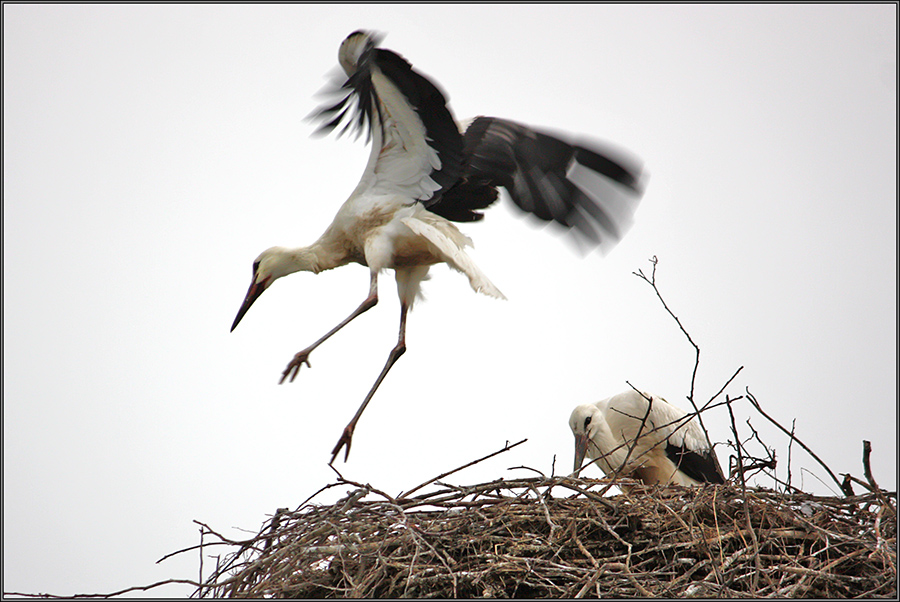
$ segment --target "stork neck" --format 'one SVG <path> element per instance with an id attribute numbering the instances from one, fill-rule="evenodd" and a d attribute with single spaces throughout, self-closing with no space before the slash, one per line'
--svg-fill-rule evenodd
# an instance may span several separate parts
<path id="1" fill-rule="evenodd" d="M 290 272 L 301 271 L 307 271 L 315 273 L 331 269 L 347 264 L 352 258 L 340 239 L 335 240 L 330 228 L 322 237 L 310 246 L 290 249 L 284 249 L 285 263 L 290 267 Z"/>
<path id="2" fill-rule="evenodd" d="M 290 273 L 301 271 L 317 273 L 330 267 L 323 264 L 317 244 L 306 247 L 301 247 L 285 250 L 284 257 L 286 270 Z"/>

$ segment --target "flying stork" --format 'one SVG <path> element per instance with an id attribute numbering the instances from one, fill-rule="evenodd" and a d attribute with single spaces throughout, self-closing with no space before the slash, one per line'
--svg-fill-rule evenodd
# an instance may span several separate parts
<path id="1" fill-rule="evenodd" d="M 647 485 L 660 484 L 697 485 L 704 482 L 724 484 L 724 476 L 715 454 L 697 420 L 659 396 L 634 390 L 629 390 L 595 403 L 579 405 L 570 416 L 569 425 L 575 437 L 575 455 L 574 470 L 576 474 L 580 471 L 585 456 L 595 460 L 606 475 L 632 475 Z"/>
<path id="2" fill-rule="evenodd" d="M 397 53 L 378 47 L 381 36 L 358 30 L 342 41 L 338 57 L 347 79 L 333 91 L 341 98 L 316 114 L 324 123 L 319 129 L 328 132 L 340 126 L 366 132 L 373 148 L 361 179 L 323 234 L 310 246 L 294 248 L 271 247 L 254 260 L 252 281 L 232 326 L 232 332 L 252 305 L 278 278 L 300 271 L 316 273 L 355 262 L 369 268 L 369 294 L 347 318 L 292 358 L 279 381 L 293 380 L 314 349 L 378 302 L 377 280 L 381 270 L 394 269 L 401 309 L 398 340 L 382 370 L 332 452 L 331 463 L 344 446 L 347 459 L 356 423 L 390 368 L 405 351 L 406 320 L 431 265 L 443 263 L 464 274 L 475 291 L 500 299 L 506 298 L 464 251 L 472 242 L 452 222 L 478 221 L 498 196 L 497 187 L 504 187 L 517 207 L 546 221 L 552 220 L 576 232 L 590 244 L 614 243 L 625 233 L 642 192 L 641 167 L 636 161 L 537 131 L 515 122 L 491 117 L 477 117 L 461 130 L 448 108 L 445 94 Z"/>

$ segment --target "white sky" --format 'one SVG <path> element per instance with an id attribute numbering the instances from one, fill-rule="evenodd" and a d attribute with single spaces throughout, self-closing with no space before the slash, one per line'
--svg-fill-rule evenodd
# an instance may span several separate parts
<path id="1" fill-rule="evenodd" d="M 510 300 L 502 302 L 472 293 L 464 277 L 438 266 L 409 322 L 407 350 L 361 419 L 344 476 L 396 493 L 521 438 L 529 443 L 450 479 L 461 484 L 527 474 L 511 466 L 570 472 L 573 443 L 566 421 L 573 406 L 624 390 L 626 380 L 686 407 L 694 352 L 646 285 L 632 274 L 656 254 L 661 291 L 702 349 L 696 398 L 708 399 L 740 365 L 745 367 L 727 392 L 736 397 L 748 386 L 772 415 L 795 431 L 835 471 L 861 476 L 861 440 L 872 440 L 874 474 L 884 487 L 897 489 L 897 186 L 896 5 L 611 6 L 3 5 L 4 23 L 4 280 L 4 592 L 101 593 L 172 577 L 196 578 L 196 553 L 154 565 L 162 555 L 199 542 L 196 518 L 236 538 L 254 530 L 279 506 L 295 506 L 332 479 L 328 454 L 395 343 L 399 310 L 391 274 L 382 279 L 381 303 L 315 352 L 293 385 L 276 384 L 287 360 L 356 308 L 368 289 L 367 270 L 359 266 L 283 279 L 257 302 L 234 333 L 228 333 L 258 253 L 271 245 L 302 245 L 315 240 L 357 182 L 368 152 L 361 140 L 312 139 L 308 116 L 345 35 L 360 27 L 387 32 L 385 43 L 442 85 L 459 119 L 485 113 L 612 141 L 643 157 L 651 177 L 632 231 L 610 255 L 581 257 L 557 237 L 530 227 L 508 207 L 494 207 L 482 223 L 461 227 L 477 243 L 472 257 Z M 826 474 L 794 446 L 793 483 L 815 493 L 828 493 Z M 785 476 L 787 443 L 744 403 L 737 404 L 739 422 L 749 419 L 778 455 Z M 725 410 L 706 418 L 714 440 L 731 438 Z M 186 595 L 191 588 L 170 587 L 155 594 Z"/>

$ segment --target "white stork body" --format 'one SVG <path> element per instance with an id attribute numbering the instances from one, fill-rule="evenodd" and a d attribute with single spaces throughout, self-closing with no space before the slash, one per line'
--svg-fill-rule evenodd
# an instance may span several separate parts
<path id="1" fill-rule="evenodd" d="M 579 473 L 585 456 L 596 461 L 606 475 L 631 475 L 648 485 L 659 484 L 697 485 L 703 482 L 724 483 L 724 478 L 716 457 L 695 417 L 689 417 L 687 413 L 658 396 L 633 390 L 629 390 L 593 404 L 580 405 L 570 414 L 569 425 L 575 437 L 575 472 Z"/>
<path id="2" fill-rule="evenodd" d="M 331 130 L 343 123 L 367 132 L 373 147 L 361 180 L 321 237 L 309 247 L 291 248 L 273 247 L 263 252 L 254 263 L 253 280 L 232 327 L 233 331 L 251 305 L 278 278 L 299 271 L 319 272 L 354 262 L 370 268 L 369 295 L 345 320 L 294 357 L 282 374 L 282 384 L 289 375 L 292 382 L 315 348 L 377 302 L 377 276 L 382 270 L 393 269 L 401 303 L 400 336 L 382 371 L 333 451 L 332 462 L 343 445 L 348 453 L 355 424 L 391 366 L 405 350 L 405 321 L 431 265 L 443 263 L 466 275 L 473 290 L 498 298 L 505 298 L 464 251 L 472 243 L 452 222 L 480 220 L 482 210 L 496 200 L 498 185 L 506 188 L 517 205 L 545 220 L 552 219 L 579 232 L 594 244 L 616 240 L 624 233 L 641 193 L 640 169 L 596 152 L 500 119 L 479 117 L 462 134 L 448 109 L 444 95 L 396 53 L 376 47 L 377 37 L 359 30 L 343 40 L 338 57 L 348 79 L 336 90 L 343 98 L 318 113 L 326 122 L 321 129 Z M 568 179 L 567 172 L 580 165 L 603 184 L 585 191 Z"/>

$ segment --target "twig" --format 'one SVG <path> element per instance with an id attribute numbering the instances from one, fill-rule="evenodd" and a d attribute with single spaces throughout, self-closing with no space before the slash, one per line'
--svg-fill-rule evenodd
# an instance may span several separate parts
<path id="1" fill-rule="evenodd" d="M 863 458 L 864 476 L 871 486 L 873 491 L 877 491 L 880 489 L 873 478 L 870 462 L 870 457 L 872 449 L 871 442 L 867 440 L 863 440 Z"/>
<path id="2" fill-rule="evenodd" d="M 759 543 L 750 518 L 748 503 L 746 496 L 746 483 L 744 475 L 743 466 L 742 447 L 737 429 L 731 404 L 727 405 L 733 433 L 735 437 L 735 446 L 738 457 L 738 473 L 741 490 L 743 493 L 743 503 L 742 505 L 747 529 L 750 535 L 754 551 L 753 558 L 757 571 L 752 575 L 751 588 L 754 591 L 758 590 L 758 581 L 761 564 L 759 556 Z"/>
<path id="3" fill-rule="evenodd" d="M 58 595 L 43 593 L 37 594 L 14 592 L 4 592 L 4 596 L 12 596 L 29 598 L 74 599 L 109 598 L 120 596 L 127 593 L 138 591 L 147 591 L 161 586 L 173 584 L 184 584 L 198 587 L 202 585 L 191 580 L 177 579 L 169 579 L 149 585 L 139 586 L 135 586 L 114 592 L 105 594 L 88 594 Z"/>
<path id="4" fill-rule="evenodd" d="M 198 581 L 201 585 L 204 581 L 203 578 L 203 553 L 204 535 L 205 531 L 202 526 L 200 530 L 199 563 L 199 572 Z M 198 589 L 198 596 L 202 598 L 202 585 Z"/>
<path id="5" fill-rule="evenodd" d="M 787 458 L 787 483 L 789 487 L 791 485 L 792 477 L 791 471 L 792 449 L 792 445 L 795 438 L 795 432 L 796 418 L 792 419 L 792 424 L 790 433 L 790 437 L 788 445 Z"/>
<path id="6" fill-rule="evenodd" d="M 521 465 L 523 466 L 510 467 L 506 470 L 524 470 L 531 471 L 536 473 L 543 478 L 547 478 L 545 474 L 539 470 L 527 466 Z"/>
<path id="7" fill-rule="evenodd" d="M 756 410 L 771 423 L 787 435 L 791 437 L 791 433 L 779 423 L 765 412 L 762 409 L 755 397 L 750 393 L 749 388 L 745 388 L 748 399 Z M 826 464 L 806 445 L 802 441 L 795 437 L 792 439 L 797 442 L 806 452 L 824 468 L 838 486 L 841 487 L 842 483 Z M 843 492 L 848 496 L 847 492 Z"/>
<path id="8" fill-rule="evenodd" d="M 695 387 L 697 374 L 699 369 L 700 357 L 700 349 L 679 319 L 670 308 L 666 302 L 657 286 L 655 278 L 658 260 L 655 255 L 649 260 L 652 266 L 652 271 L 649 278 L 639 268 L 634 274 L 649 284 L 652 288 L 666 311 L 675 321 L 679 328 L 695 351 L 695 359 L 692 371 L 689 394 L 687 398 L 694 410 L 701 428 L 706 438 L 709 449 L 713 448 L 712 442 L 695 401 Z M 728 385 L 742 368 L 742 366 L 726 383 L 722 388 L 723 389 Z M 720 394 L 721 389 L 710 401 Z"/>
<path id="9" fill-rule="evenodd" d="M 680 320 L 669 307 L 662 296 L 656 284 L 655 277 L 658 260 L 655 255 L 649 260 L 652 265 L 652 271 L 649 278 L 640 270 L 632 273 L 650 284 L 665 309 L 673 318 L 691 345 L 695 350 L 696 358 L 691 380 L 690 399 L 694 398 L 694 387 L 699 361 L 700 351 L 699 347 L 694 341 L 682 324 Z"/>
<path id="10" fill-rule="evenodd" d="M 844 483 L 847 485 L 845 491 L 852 491 L 850 481 L 856 482 L 876 495 L 881 503 L 882 507 L 893 510 L 884 495 L 883 491 L 874 480 L 871 470 L 870 464 L 871 442 L 867 440 L 863 440 L 863 459 L 864 475 L 869 483 L 866 483 L 848 474 L 844 474 Z"/>
<path id="11" fill-rule="evenodd" d="M 419 490 L 428 485 L 445 477 L 488 459 L 499 454 L 510 450 L 521 444 L 527 442 L 527 438 L 511 445 L 507 444 L 501 449 L 485 456 L 454 469 L 441 474 L 397 496 L 397 500 L 405 499 L 412 493 Z"/>
<path id="12" fill-rule="evenodd" d="M 647 401 L 647 407 L 636 434 L 631 445 L 628 445 L 626 455 L 620 466 L 615 469 L 616 476 L 625 469 L 634 450 L 635 449 L 645 427 L 652 408 L 653 402 L 652 396 L 648 396 L 634 387 L 630 382 L 626 381 L 626 383 Z"/>
<path id="13" fill-rule="evenodd" d="M 197 544 L 169 553 L 160 558 L 156 563 L 160 563 L 169 558 L 183 553 L 199 549 L 201 546 Z M 208 542 L 203 544 L 204 547 L 209 547 L 215 545 L 242 545 L 243 542 L 232 541 L 222 537 L 217 533 L 209 533 L 221 538 L 219 542 Z M 255 540 L 248 540 L 244 543 L 248 543 Z"/>
<path id="14" fill-rule="evenodd" d="M 700 410 L 701 412 L 705 409 L 710 406 L 715 399 L 719 397 L 723 392 L 726 389 L 742 370 L 744 366 L 740 366 L 726 381 L 722 386 L 703 406 Z M 737 398 L 733 398 L 731 401 L 732 403 L 740 399 L 742 396 Z"/>

